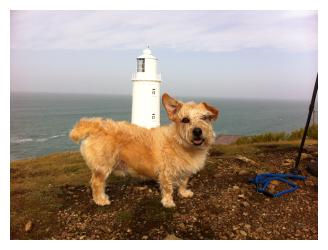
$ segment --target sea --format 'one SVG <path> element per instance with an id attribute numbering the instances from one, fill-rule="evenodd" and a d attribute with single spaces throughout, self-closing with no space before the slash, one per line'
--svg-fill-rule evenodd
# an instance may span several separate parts
<path id="1" fill-rule="evenodd" d="M 29 93 L 11 93 L 10 106 L 10 156 L 12 160 L 31 158 L 46 155 L 55 152 L 79 150 L 79 146 L 70 141 L 68 137 L 69 131 L 78 120 L 82 117 L 103 117 L 110 118 L 114 120 L 123 120 L 130 121 L 131 117 L 131 112 L 132 96 L 105 95 L 69 94 Z M 292 130 L 304 127 L 308 111 L 309 101 L 291 100 L 238 99 L 216 98 L 205 98 L 181 97 L 180 100 L 187 101 L 205 101 L 220 109 L 220 116 L 218 120 L 215 124 L 215 130 L 217 134 L 232 135 L 252 135 L 272 131 L 284 131 L 288 132 Z M 163 107 L 161 107 L 161 125 L 169 123 Z"/>

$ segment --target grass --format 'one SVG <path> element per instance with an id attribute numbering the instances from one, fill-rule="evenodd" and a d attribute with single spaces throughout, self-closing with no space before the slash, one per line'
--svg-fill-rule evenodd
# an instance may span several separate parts
<path id="1" fill-rule="evenodd" d="M 264 142 L 272 142 L 289 141 L 300 140 L 302 137 L 304 132 L 304 128 L 300 128 L 289 133 L 283 132 L 269 132 L 257 135 L 251 136 L 247 136 L 239 138 L 236 142 L 236 144 L 248 144 Z M 319 125 L 315 124 L 309 127 L 307 135 L 307 139 L 319 140 L 318 139 L 318 126 Z"/>
<path id="2" fill-rule="evenodd" d="M 37 158 L 22 160 L 18 160 L 11 162 L 10 166 L 11 214 L 12 225 L 22 230 L 27 221 L 31 220 L 37 222 L 41 217 L 43 223 L 38 222 L 39 232 L 43 231 L 42 235 L 33 231 L 30 236 L 33 238 L 45 238 L 47 233 L 45 229 L 55 221 L 57 211 L 64 203 L 60 196 L 61 189 L 60 187 L 68 184 L 73 185 L 84 185 L 88 184 L 90 174 L 79 152 L 61 152 Z M 52 228 L 56 227 L 55 224 Z"/>

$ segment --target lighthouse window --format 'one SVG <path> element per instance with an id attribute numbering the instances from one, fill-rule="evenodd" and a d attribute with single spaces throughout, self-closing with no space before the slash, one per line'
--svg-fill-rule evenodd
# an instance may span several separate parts
<path id="1" fill-rule="evenodd" d="M 143 58 L 138 58 L 137 61 L 137 72 L 145 72 L 145 59 Z"/>
<path id="2" fill-rule="evenodd" d="M 152 89 L 152 95 L 155 95 L 156 94 L 156 90 L 154 89 Z"/>
<path id="3" fill-rule="evenodd" d="M 155 117 L 155 114 L 152 114 L 152 118 L 154 121 Z"/>

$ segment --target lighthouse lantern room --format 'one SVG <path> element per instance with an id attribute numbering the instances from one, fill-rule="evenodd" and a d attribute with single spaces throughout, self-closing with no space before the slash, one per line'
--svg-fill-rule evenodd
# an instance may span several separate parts
<path id="1" fill-rule="evenodd" d="M 137 56 L 137 72 L 132 75 L 133 92 L 132 95 L 132 123 L 146 128 L 151 128 L 160 126 L 160 91 L 161 75 L 157 73 L 157 60 L 151 53 L 151 51 L 148 46 L 138 58 Z"/>

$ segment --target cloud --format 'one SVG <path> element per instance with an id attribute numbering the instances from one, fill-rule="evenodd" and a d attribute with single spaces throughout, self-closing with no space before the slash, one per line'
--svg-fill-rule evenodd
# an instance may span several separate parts
<path id="1" fill-rule="evenodd" d="M 317 50 L 317 11 L 312 11 L 11 11 L 11 49 L 139 49 L 149 43 L 152 47 L 173 48 L 180 50 L 205 51 L 211 52 L 234 51 L 250 48 L 277 48 L 292 51 L 308 51 Z"/>

